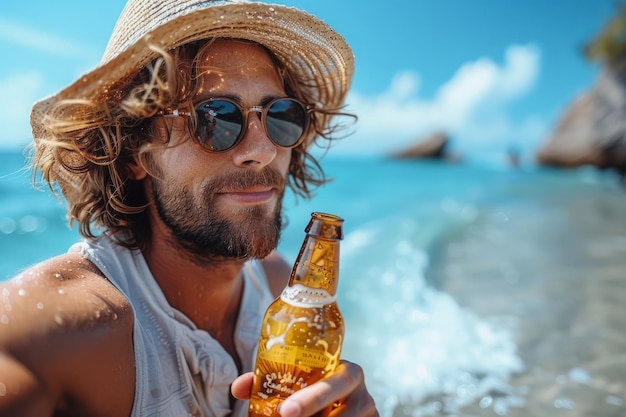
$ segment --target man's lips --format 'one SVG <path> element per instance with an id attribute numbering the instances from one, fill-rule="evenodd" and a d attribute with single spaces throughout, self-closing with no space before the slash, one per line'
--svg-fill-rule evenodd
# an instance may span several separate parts
<path id="1" fill-rule="evenodd" d="M 256 186 L 243 189 L 229 190 L 223 190 L 217 193 L 217 196 L 223 198 L 231 200 L 241 204 L 260 204 L 265 203 L 272 199 L 276 194 L 276 189 L 272 187 L 262 186 Z"/>

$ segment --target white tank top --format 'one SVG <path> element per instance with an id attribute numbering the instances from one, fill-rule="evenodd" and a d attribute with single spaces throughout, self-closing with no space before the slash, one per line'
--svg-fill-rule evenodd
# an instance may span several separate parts
<path id="1" fill-rule="evenodd" d="M 81 252 L 85 258 L 93 262 L 129 301 L 134 312 L 134 344 L 136 368 L 136 385 L 132 417 L 179 417 L 186 416 L 221 417 L 225 416 L 244 417 L 247 412 L 247 401 L 235 401 L 234 410 L 230 408 L 230 384 L 239 374 L 234 360 L 220 344 L 207 332 L 198 328 L 187 316 L 170 306 L 139 251 L 132 251 L 116 244 L 108 236 L 102 236 L 95 240 L 84 241 L 75 245 L 71 250 Z M 244 371 L 252 371 L 255 352 L 263 314 L 268 305 L 273 301 L 261 263 L 255 259 L 246 263 L 243 269 L 244 291 L 234 337 L 237 351 Z"/>

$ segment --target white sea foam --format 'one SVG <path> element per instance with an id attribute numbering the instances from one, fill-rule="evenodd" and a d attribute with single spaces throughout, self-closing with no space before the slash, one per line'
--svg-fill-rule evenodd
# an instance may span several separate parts
<path id="1" fill-rule="evenodd" d="M 511 332 L 497 327 L 459 306 L 451 296 L 428 285 L 424 276 L 430 258 L 422 246 L 424 226 L 409 219 L 394 219 L 359 228 L 354 234 L 346 237 L 348 249 L 342 253 L 343 276 L 340 286 L 345 297 L 340 297 L 340 306 L 346 317 L 347 334 L 343 357 L 353 358 L 363 365 L 371 379 L 370 387 L 385 415 L 391 416 L 395 408 L 403 405 L 428 415 L 429 411 L 437 412 L 435 402 L 427 402 L 427 398 L 435 398 L 449 411 L 481 398 L 492 391 L 504 392 L 510 390 L 506 382 L 510 374 L 523 370 L 523 364 L 517 355 Z M 446 224 L 451 225 L 455 222 L 448 218 Z"/>

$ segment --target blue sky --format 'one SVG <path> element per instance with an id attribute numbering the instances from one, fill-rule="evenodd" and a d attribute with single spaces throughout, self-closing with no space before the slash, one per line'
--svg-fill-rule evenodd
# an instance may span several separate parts
<path id="1" fill-rule="evenodd" d="M 461 154 L 502 155 L 512 145 L 530 155 L 549 134 L 565 108 L 574 98 L 592 85 L 600 68 L 582 58 L 581 49 L 615 12 L 615 0 L 395 0 L 386 1 L 291 0 L 282 3 L 312 12 L 343 34 L 354 50 L 357 66 L 347 108 L 360 116 L 353 135 L 335 146 L 335 153 L 357 155 L 389 153 L 437 130 L 444 130 L 451 136 L 454 149 Z M 97 64 L 117 17 L 125 2 L 121 0 L 51 2 L 47 0 L 24 0 L 4 4 L 0 11 L 0 48 L 3 64 L 0 68 L 0 148 L 23 147 L 30 135 L 28 116 L 33 102 L 60 89 Z"/>

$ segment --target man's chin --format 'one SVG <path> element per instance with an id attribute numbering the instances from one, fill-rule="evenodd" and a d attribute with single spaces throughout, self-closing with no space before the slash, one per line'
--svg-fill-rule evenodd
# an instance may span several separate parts
<path id="1" fill-rule="evenodd" d="M 263 258 L 270 254 L 277 246 L 279 241 L 282 226 L 281 215 L 277 209 L 270 210 L 265 206 L 252 206 L 244 209 L 236 210 L 235 212 L 223 213 L 222 217 L 227 223 L 230 230 L 222 235 L 229 248 L 238 248 L 228 255 L 238 258 Z"/>

